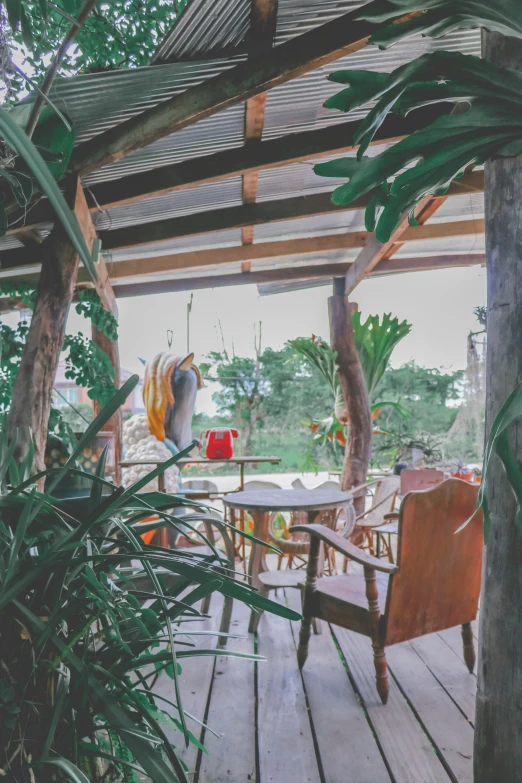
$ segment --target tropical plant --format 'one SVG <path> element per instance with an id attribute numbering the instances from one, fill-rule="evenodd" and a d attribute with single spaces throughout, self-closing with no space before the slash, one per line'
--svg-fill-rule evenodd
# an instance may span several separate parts
<path id="1" fill-rule="evenodd" d="M 355 343 L 359 356 L 373 412 L 386 405 L 396 407 L 396 403 L 376 399 L 376 390 L 388 366 L 392 354 L 396 346 L 411 330 L 411 325 L 406 321 L 401 322 L 390 314 L 383 314 L 382 321 L 378 315 L 370 316 L 363 323 L 360 312 L 356 312 L 351 315 Z M 320 371 L 334 394 L 336 418 L 346 424 L 346 416 L 342 391 L 336 363 L 337 355 L 326 342 L 313 336 L 312 338 L 298 338 L 288 341 L 289 345 Z"/>
<path id="2" fill-rule="evenodd" d="M 404 213 L 409 213 L 411 223 L 415 225 L 415 208 L 426 195 L 439 196 L 447 193 L 452 181 L 463 174 L 468 167 L 482 164 L 493 156 L 517 156 L 522 150 L 522 74 L 514 69 L 502 68 L 474 56 L 453 52 L 437 52 L 424 55 L 388 73 L 355 70 L 334 72 L 329 79 L 349 86 L 324 104 L 345 112 L 376 102 L 360 125 L 355 135 L 355 143 L 360 145 L 356 157 L 339 159 L 316 165 L 315 172 L 322 176 L 346 177 L 348 182 L 334 190 L 333 201 L 339 204 L 347 204 L 364 194 L 372 194 L 366 209 L 365 221 L 368 231 L 376 231 L 377 240 L 388 242 Z M 383 0 L 364 6 L 359 18 L 379 23 L 395 21 L 378 29 L 370 38 L 371 43 L 387 46 L 416 32 L 438 37 L 456 30 L 480 26 L 512 36 L 522 37 L 522 8 L 513 0 L 500 4 L 487 4 L 480 0 Z M 426 127 L 413 133 L 374 157 L 363 155 L 390 111 L 403 115 L 419 107 L 441 102 L 459 104 L 459 111 L 440 117 Z M 413 12 L 408 20 L 397 22 L 399 12 Z"/>
<path id="3" fill-rule="evenodd" d="M 139 781 L 144 776 L 156 783 L 187 783 L 188 777 L 178 751 L 167 738 L 163 725 L 178 732 L 180 745 L 196 741 L 187 724 L 197 719 L 184 712 L 179 687 L 184 658 L 200 655 L 250 657 L 210 645 L 204 650 L 187 646 L 187 632 L 195 636 L 194 625 L 179 625 L 200 618 L 198 603 L 214 591 L 294 620 L 299 615 L 262 597 L 245 583 L 233 580 L 233 565 L 205 538 L 212 554 L 203 556 L 144 544 L 140 536 L 152 527 L 167 526 L 179 532 L 195 526 L 167 510 L 175 506 L 192 505 L 189 501 L 158 493 L 137 494 L 141 488 L 192 448 L 173 457 L 127 490 L 104 481 L 105 451 L 95 476 L 79 473 L 93 482 L 89 496 L 66 500 L 60 499 L 59 484 L 72 474 L 76 475 L 75 459 L 138 383 L 136 375 L 123 386 L 88 429 L 63 468 L 31 476 L 32 452 L 19 465 L 13 459 L 17 438 L 8 442 L 4 420 L 0 441 L 0 776 L 17 783 L 49 783 L 53 781 Z M 172 678 L 176 695 L 172 701 L 154 691 L 155 676 L 162 671 Z M 36 490 L 35 481 L 45 476 L 49 486 L 44 495 Z M 157 522 L 141 523 L 153 513 L 160 517 Z M 199 521 L 202 513 L 192 513 L 190 521 Z"/>

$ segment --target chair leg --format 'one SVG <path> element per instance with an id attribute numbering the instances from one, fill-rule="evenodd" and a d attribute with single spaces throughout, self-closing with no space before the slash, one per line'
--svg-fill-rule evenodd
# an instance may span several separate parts
<path id="1" fill-rule="evenodd" d="M 311 634 L 312 618 L 303 617 L 301 624 L 297 654 L 297 658 L 299 669 L 302 669 L 308 656 L 308 647 Z"/>
<path id="2" fill-rule="evenodd" d="M 474 670 L 476 659 L 473 635 L 471 623 L 462 624 L 462 635 L 464 660 L 471 674 Z"/>
<path id="3" fill-rule="evenodd" d="M 321 635 L 322 633 L 322 626 L 321 621 L 317 618 L 313 618 L 312 621 L 312 625 L 313 631 L 315 635 Z"/>
<path id="4" fill-rule="evenodd" d="M 224 600 L 224 604 L 220 626 L 220 634 L 228 634 L 230 627 L 233 605 L 233 598 L 227 596 Z M 228 636 L 220 636 L 218 639 L 218 646 L 223 647 L 227 646 Z"/>
<path id="5" fill-rule="evenodd" d="M 342 573 L 345 574 L 347 573 L 348 567 L 348 558 L 344 556 L 344 560 L 342 568 Z"/>
<path id="6" fill-rule="evenodd" d="M 372 644 L 375 670 L 376 674 L 376 685 L 377 691 L 381 700 L 384 705 L 387 703 L 389 692 L 389 686 L 386 657 L 384 648 L 373 645 Z"/>
<path id="7" fill-rule="evenodd" d="M 207 595 L 203 600 L 201 606 L 201 613 L 204 614 L 208 614 L 209 612 L 211 599 L 211 595 Z"/>

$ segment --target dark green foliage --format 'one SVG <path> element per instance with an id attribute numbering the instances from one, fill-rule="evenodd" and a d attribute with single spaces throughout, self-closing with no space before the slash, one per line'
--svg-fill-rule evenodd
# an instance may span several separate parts
<path id="1" fill-rule="evenodd" d="M 104 306 L 96 290 L 92 289 L 80 289 L 77 294 L 78 300 L 76 307 L 76 312 L 89 319 L 95 327 L 112 341 L 118 340 L 118 323 L 115 317 Z"/>
<path id="2" fill-rule="evenodd" d="M 186 0 L 175 0 L 169 3 L 162 0 L 114 0 L 114 2 L 98 3 L 76 36 L 75 46 L 71 47 L 64 60 L 63 71 L 70 74 L 91 71 L 146 65 L 157 47 L 175 21 L 179 13 L 186 4 Z M 25 11 L 26 38 L 19 27 L 13 38 L 25 52 L 27 61 L 37 82 L 41 81 L 45 73 L 49 55 L 54 54 L 71 24 L 72 19 L 76 17 L 83 5 L 83 0 L 60 0 L 55 4 L 41 0 L 22 0 Z M 23 84 L 16 78 L 15 88 Z M 33 38 L 31 44 L 28 34 Z"/>
<path id="3" fill-rule="evenodd" d="M 363 323 L 360 311 L 355 311 L 352 316 L 352 324 L 355 342 L 361 363 L 369 395 L 371 401 L 376 402 L 375 395 L 377 388 L 387 369 L 393 352 L 400 341 L 410 333 L 411 325 L 407 321 L 399 322 L 399 319 L 386 313 L 381 317 L 377 315 L 369 316 Z"/>
<path id="4" fill-rule="evenodd" d="M 374 194 L 366 210 L 365 226 L 383 242 L 388 241 L 404 213 L 408 212 L 413 224 L 415 206 L 426 195 L 444 196 L 454 178 L 461 176 L 469 166 L 482 164 L 493 155 L 516 155 L 522 152 L 522 74 L 511 69 L 499 68 L 474 56 L 456 53 L 438 52 L 426 55 L 387 74 L 359 71 L 346 71 L 333 74 L 331 79 L 351 86 L 328 101 L 326 105 L 346 111 L 377 101 L 358 129 L 354 142 L 360 143 L 357 158 L 344 158 L 315 166 L 315 171 L 322 176 L 348 177 L 348 182 L 335 190 L 333 196 L 334 203 L 347 204 L 369 191 Z M 390 111 L 404 115 L 417 107 L 441 101 L 457 102 L 464 101 L 469 105 L 467 111 L 440 117 L 427 127 L 412 134 L 375 157 L 362 155 Z"/>
<path id="5" fill-rule="evenodd" d="M 144 545 L 139 535 L 148 528 L 138 523 L 156 510 L 161 518 L 154 526 L 166 525 L 177 531 L 185 531 L 189 521 L 179 518 L 180 507 L 191 502 L 158 493 L 135 494 L 160 471 L 188 453 L 186 449 L 127 490 L 105 483 L 103 458 L 88 497 L 60 501 L 59 488 L 75 470 L 74 461 L 139 381 L 135 375 L 117 394 L 78 443 L 65 468 L 45 473 L 50 489 L 43 495 L 33 485 L 37 477 L 27 478 L 33 454 L 19 465 L 12 460 L 16 443 L 7 441 L 5 426 L 0 435 L 0 768 L 8 780 L 24 783 L 50 783 L 57 780 L 122 781 L 121 771 L 133 770 L 157 783 L 188 783 L 176 749 L 193 740 L 183 708 L 179 685 L 184 659 L 198 654 L 257 658 L 216 648 L 210 637 L 207 650 L 193 649 L 185 634 L 181 639 L 179 622 L 190 619 L 189 633 L 197 635 L 198 602 L 215 591 L 294 620 L 299 615 L 262 597 L 244 583 L 235 581 L 227 573 L 231 565 L 215 547 L 207 557 Z M 153 675 L 163 671 L 173 679 L 173 696 L 169 704 L 155 696 Z M 161 725 L 165 722 L 179 734 L 174 748 Z M 202 519 L 196 509 L 190 520 Z M 144 605 L 145 591 L 150 600 Z"/>
<path id="6" fill-rule="evenodd" d="M 257 454 L 275 454 L 282 457 L 282 463 L 276 470 L 297 470 L 302 464 L 303 454 L 309 446 L 309 434 L 303 422 L 327 415 L 332 410 L 333 394 L 325 384 L 320 374 L 310 366 L 288 346 L 279 351 L 268 349 L 261 353 L 259 361 L 246 357 L 235 357 L 231 360 L 227 353 L 214 353 L 209 355 L 210 363 L 200 366 L 206 376 L 218 380 L 220 388 L 212 397 L 218 408 L 218 416 L 214 419 L 196 417 L 194 425 L 204 430 L 211 426 L 236 426 L 243 436 L 240 448 L 243 453 L 247 432 L 250 436 L 250 451 Z M 314 451 L 314 460 L 327 465 L 329 457 L 320 448 Z M 255 407 L 249 407 L 254 400 Z M 263 471 L 271 469 L 263 466 Z"/>
<path id="7" fill-rule="evenodd" d="M 116 389 L 114 382 L 114 369 L 110 360 L 106 353 L 93 341 L 79 333 L 78 335 L 66 335 L 63 349 L 68 352 L 66 356 L 66 378 L 74 380 L 77 385 L 87 388 L 89 397 L 105 405 L 115 393 Z"/>
<path id="8" fill-rule="evenodd" d="M 458 403 L 461 398 L 464 379 L 464 371 L 445 373 L 438 369 L 423 368 L 411 362 L 400 367 L 388 369 L 382 379 L 377 392 L 380 397 L 398 399 L 401 406 L 409 415 L 404 417 L 391 408 L 383 408 L 379 420 L 380 428 L 391 435 L 384 435 L 374 438 L 373 448 L 376 461 L 386 465 L 396 460 L 402 451 L 413 448 L 418 448 L 423 451 L 440 450 L 443 437 L 450 429 L 457 415 Z M 480 455 L 474 455 L 475 459 Z"/>
<path id="9" fill-rule="evenodd" d="M 370 37 L 370 42 L 382 47 L 386 47 L 411 35 L 420 33 L 432 37 L 437 38 L 459 30 L 483 28 L 510 36 L 522 37 L 522 15 L 519 0 L 503 0 L 497 3 L 486 0 L 380 0 L 366 4 L 358 18 L 379 24 L 379 29 Z M 405 14 L 416 14 L 400 24 L 392 21 Z M 388 27 L 384 22 L 393 22 Z"/>

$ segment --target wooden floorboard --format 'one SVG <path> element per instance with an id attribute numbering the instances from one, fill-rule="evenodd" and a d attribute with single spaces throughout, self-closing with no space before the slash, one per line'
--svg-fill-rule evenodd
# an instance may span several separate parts
<path id="1" fill-rule="evenodd" d="M 198 783 L 245 783 L 256 780 L 255 739 L 255 691 L 254 662 L 232 658 L 220 657 L 216 661 L 208 714 L 206 724 L 220 736 L 215 736 L 207 730 L 204 737 L 204 744 L 208 752 L 208 756 L 202 754 L 197 779 Z M 254 653 L 254 637 L 247 633 L 250 611 L 244 604 L 235 600 L 234 605 L 230 632 L 244 634 L 245 638 L 228 640 L 227 649 L 249 653 Z"/>
<path id="2" fill-rule="evenodd" d="M 390 776 L 364 711 L 353 689 L 328 625 L 323 622 L 321 634 L 312 637 L 309 656 L 303 670 L 305 690 L 312 717 L 325 783 L 345 783 L 351 781 L 358 783 L 390 783 Z M 293 608 L 300 611 L 300 600 L 296 590 L 286 590 L 287 602 Z M 299 623 L 294 623 L 294 641 L 297 641 Z"/>
<path id="3" fill-rule="evenodd" d="M 447 783 L 451 779 L 438 757 L 433 746 L 397 685 L 391 679 L 389 699 L 387 705 L 382 705 L 376 690 L 372 651 L 370 640 L 360 635 L 334 626 L 333 630 L 339 642 L 357 689 L 364 703 L 373 728 L 382 748 L 396 783 Z"/>
<path id="4" fill-rule="evenodd" d="M 180 681 L 183 704 L 184 709 L 200 721 L 204 721 L 212 680 L 215 658 L 208 656 L 183 659 Z M 183 747 L 183 736 L 179 733 L 166 732 L 180 752 L 180 757 L 187 766 L 189 771 L 189 779 L 194 780 L 198 754 L 198 748 L 191 742 L 187 748 Z M 193 622 L 187 624 L 188 630 L 217 630 L 223 603 L 222 595 L 215 593 L 212 597 L 210 612 L 211 616 L 201 622 Z M 156 691 L 170 700 L 175 701 L 173 681 L 163 674 L 156 686 Z M 194 636 L 183 640 L 191 641 L 195 647 L 202 648 L 217 647 L 217 636 Z M 188 720 L 187 724 L 189 729 L 200 741 L 203 737 L 203 727 L 193 721 Z"/>
<path id="5" fill-rule="evenodd" d="M 476 676 L 468 671 L 463 659 L 462 646 L 459 655 L 450 647 L 443 640 L 438 634 L 432 634 L 412 641 L 411 645 L 442 686 L 461 710 L 470 723 L 474 723 L 477 683 Z"/>
<path id="6" fill-rule="evenodd" d="M 308 711 L 301 676 L 297 666 L 295 650 L 290 622 L 274 615 L 264 613 L 258 626 L 258 652 L 267 658 L 267 662 L 258 664 L 258 734 L 260 783 L 321 783 Z"/>
<path id="7" fill-rule="evenodd" d="M 459 627 L 386 649 L 390 672 L 390 699 L 384 707 L 376 692 L 371 644 L 368 638 L 322 622 L 322 634 L 311 636 L 308 660 L 301 674 L 297 668 L 296 643 L 299 624 L 265 613 L 259 624 L 256 650 L 268 660 L 260 664 L 234 659 L 205 657 L 184 660 L 181 684 L 185 709 L 206 723 L 219 737 L 189 719 L 189 727 L 208 749 L 208 757 L 192 746 L 181 753 L 191 772 L 189 779 L 195 783 L 450 783 L 472 783 L 473 716 L 477 677 L 468 672 L 463 661 Z M 229 648 L 252 653 L 256 643 L 253 635 L 247 633 L 249 609 L 235 601 L 231 631 L 245 634 L 243 639 L 228 640 Z M 220 596 L 212 596 L 211 617 L 199 625 L 201 629 L 217 629 L 223 604 Z M 298 610 L 300 601 L 297 590 L 280 591 L 276 599 Z M 157 685 L 166 697 L 175 702 L 172 680 L 162 676 Z M 192 637 L 198 647 L 216 646 L 217 637 Z M 181 733 L 170 732 L 173 743 L 182 747 Z"/>
<path id="8" fill-rule="evenodd" d="M 459 783 L 472 783 L 472 773 L 473 731 L 472 727 L 416 652 L 408 642 L 387 648 L 387 660 L 391 671 L 400 684 L 401 688 L 412 705 L 443 758 Z M 465 677 L 465 668 L 461 675 Z"/>

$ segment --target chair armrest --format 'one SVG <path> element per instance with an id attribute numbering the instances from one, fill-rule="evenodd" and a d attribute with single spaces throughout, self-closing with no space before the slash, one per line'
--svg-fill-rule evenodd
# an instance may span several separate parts
<path id="1" fill-rule="evenodd" d="M 398 510 L 393 512 L 387 513 L 383 515 L 383 518 L 387 520 L 399 520 L 399 514 Z"/>
<path id="2" fill-rule="evenodd" d="M 298 532 L 307 533 L 315 536 L 327 544 L 340 553 L 366 567 L 370 568 L 390 574 L 400 571 L 397 565 L 385 562 L 368 554 L 350 542 L 343 538 L 337 533 L 322 525 L 318 524 L 304 524 L 290 527 L 290 532 Z"/>

